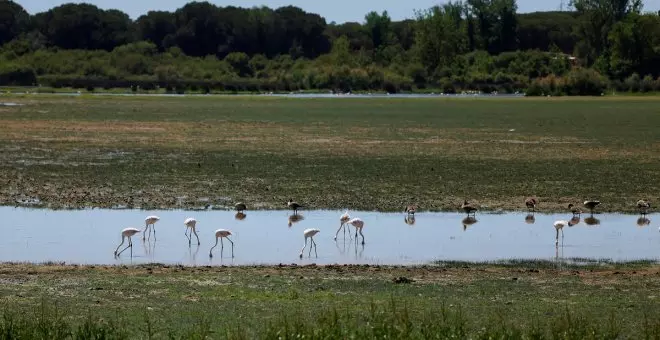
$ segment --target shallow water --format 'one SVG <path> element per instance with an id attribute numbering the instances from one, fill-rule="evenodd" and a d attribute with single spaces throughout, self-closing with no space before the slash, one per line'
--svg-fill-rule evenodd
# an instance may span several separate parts
<path id="1" fill-rule="evenodd" d="M 289 225 L 290 211 L 247 211 L 245 220 L 236 220 L 234 211 L 179 211 L 95 210 L 54 211 L 50 210 L 2 207 L 0 211 L 3 217 L 1 228 L 3 236 L 0 240 L 0 261 L 59 262 L 86 264 L 134 264 L 152 262 L 193 265 L 306 263 L 418 264 L 439 260 L 486 261 L 508 259 L 554 259 L 557 255 L 562 258 L 589 258 L 619 261 L 642 259 L 657 259 L 660 255 L 660 233 L 654 223 L 638 225 L 639 216 L 615 214 L 595 214 L 598 221 L 582 219 L 578 225 L 564 228 L 565 235 L 556 249 L 554 220 L 571 218 L 565 215 L 536 214 L 534 223 L 530 225 L 525 213 L 493 214 L 478 213 L 474 224 L 464 225 L 465 214 L 456 213 L 430 213 L 418 212 L 413 225 L 407 224 L 403 213 L 350 212 L 352 217 L 361 217 L 365 222 L 364 231 L 366 245 L 356 244 L 341 232 L 336 243 L 333 238 L 339 224 L 340 211 L 301 211 L 304 219 Z M 113 252 L 121 240 L 120 231 L 129 226 L 144 229 L 144 217 L 154 214 L 162 219 L 156 224 L 157 240 L 143 242 L 140 233 L 133 238 L 134 246 L 115 259 Z M 224 228 L 234 231 L 235 258 L 231 258 L 231 245 L 226 241 L 222 259 L 220 245 L 214 251 L 214 257 L 209 260 L 209 249 L 215 243 L 214 230 Z M 302 260 L 298 256 L 304 240 L 302 231 L 308 227 L 322 230 L 315 238 L 319 255 L 309 258 L 307 249 Z M 201 245 L 188 246 L 183 220 L 191 216 L 196 218 Z"/>

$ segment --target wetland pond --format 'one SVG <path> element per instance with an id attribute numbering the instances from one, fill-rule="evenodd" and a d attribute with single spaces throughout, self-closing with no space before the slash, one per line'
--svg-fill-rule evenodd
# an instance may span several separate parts
<path id="1" fill-rule="evenodd" d="M 337 241 L 333 240 L 342 211 L 301 211 L 302 220 L 292 218 L 291 211 L 246 211 L 245 219 L 237 219 L 235 211 L 186 211 L 176 210 L 158 211 L 136 210 L 56 210 L 1 207 L 3 236 L 0 240 L 0 262 L 65 262 L 69 264 L 130 264 L 153 263 L 197 265 L 305 264 L 381 264 L 402 265 L 427 264 L 437 260 L 490 261 L 513 259 L 552 260 L 559 258 L 605 259 L 614 261 L 657 260 L 660 256 L 660 233 L 652 215 L 643 218 L 635 215 L 607 214 L 583 215 L 578 224 L 564 227 L 564 234 L 556 248 L 554 220 L 570 220 L 570 214 L 535 214 L 533 219 L 526 213 L 477 213 L 475 222 L 461 213 L 440 213 L 418 212 L 413 223 L 402 213 L 387 213 L 350 211 L 351 216 L 364 219 L 365 246 L 358 244 L 340 231 Z M 141 233 L 133 236 L 133 246 L 116 259 L 113 252 L 121 241 L 121 229 L 128 227 L 144 228 L 146 215 L 157 215 L 161 219 L 155 224 L 157 240 L 143 241 Z M 220 228 L 232 230 L 236 256 L 231 259 L 231 245 L 225 240 L 223 254 L 218 243 L 213 258 L 209 258 L 209 250 L 215 242 L 214 231 Z M 310 258 L 307 249 L 302 260 L 298 256 L 304 243 L 303 230 L 316 227 L 322 231 L 315 236 L 318 258 L 312 250 Z M 197 246 L 195 241 L 189 246 L 183 222 L 188 217 L 195 217 L 201 246 Z"/>

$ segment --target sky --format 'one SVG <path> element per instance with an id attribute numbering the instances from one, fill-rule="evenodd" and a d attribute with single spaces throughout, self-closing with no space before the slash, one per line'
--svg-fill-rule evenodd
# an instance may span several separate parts
<path id="1" fill-rule="evenodd" d="M 349 21 L 363 22 L 364 15 L 371 11 L 381 12 L 386 9 L 393 20 L 400 20 L 413 17 L 415 10 L 428 8 L 447 1 L 441 0 L 236 0 L 232 1 L 224 0 L 209 0 L 209 2 L 222 6 L 252 7 L 264 5 L 273 8 L 291 5 L 297 6 L 308 12 L 320 14 L 329 22 L 343 23 Z M 120 9 L 134 19 L 151 10 L 162 10 L 173 11 L 191 1 L 181 0 L 88 0 L 84 1 L 66 0 L 14 0 L 32 14 L 44 11 L 64 3 L 78 2 L 87 2 L 104 9 Z M 559 10 L 562 0 L 517 0 L 519 12 L 529 12 L 547 10 Z M 660 11 L 660 0 L 644 0 L 644 11 Z M 564 4 L 568 4 L 569 0 L 564 0 Z"/>

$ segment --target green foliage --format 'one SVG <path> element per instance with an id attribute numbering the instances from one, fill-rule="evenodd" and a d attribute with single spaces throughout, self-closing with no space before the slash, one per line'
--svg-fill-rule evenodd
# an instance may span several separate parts
<path id="1" fill-rule="evenodd" d="M 27 72 L 7 72 L 0 85 L 38 83 L 42 85 L 110 88 L 138 82 L 143 89 L 172 88 L 211 91 L 240 90 L 299 90 L 406 91 L 416 89 L 501 91 L 512 92 L 534 85 L 530 92 L 575 94 L 583 91 L 567 90 L 568 79 L 578 80 L 576 67 L 593 70 L 607 78 L 615 90 L 655 92 L 660 70 L 660 15 L 641 13 L 642 0 L 573 0 L 575 11 L 516 14 L 516 0 L 457 0 L 416 12 L 416 19 L 393 22 L 386 11 L 368 13 L 363 23 L 327 24 L 321 16 L 291 6 L 274 9 L 263 7 L 246 8 L 217 6 L 208 2 L 191 2 L 173 12 L 151 11 L 134 21 L 118 10 L 103 10 L 93 5 L 68 3 L 31 16 L 14 1 L 0 2 L 0 61 L 33 70 L 36 80 Z M 633 74 L 650 75 L 646 82 L 629 80 Z M 562 86 L 552 88 L 550 79 L 561 79 Z"/>

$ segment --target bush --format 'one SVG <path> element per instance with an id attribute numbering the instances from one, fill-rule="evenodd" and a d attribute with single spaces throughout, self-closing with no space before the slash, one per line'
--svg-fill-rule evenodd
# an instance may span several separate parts
<path id="1" fill-rule="evenodd" d="M 647 93 L 645 92 L 650 92 L 654 91 L 655 83 L 654 78 L 650 75 L 646 75 L 643 79 L 641 83 L 641 91 Z"/>
<path id="2" fill-rule="evenodd" d="M 37 79 L 36 74 L 32 68 L 18 65 L 8 64 L 10 65 L 3 65 L 0 69 L 0 85 L 7 86 L 32 86 L 37 83 Z"/>
<path id="3" fill-rule="evenodd" d="M 629 91 L 634 92 L 639 92 L 641 88 L 641 80 L 639 74 L 635 73 L 634 73 L 624 81 Z"/>
<path id="4" fill-rule="evenodd" d="M 603 94 L 607 87 L 607 83 L 601 74 L 594 70 L 590 69 L 579 68 L 571 71 L 567 76 L 565 85 L 567 94 L 572 95 L 584 95 L 599 96 Z"/>

